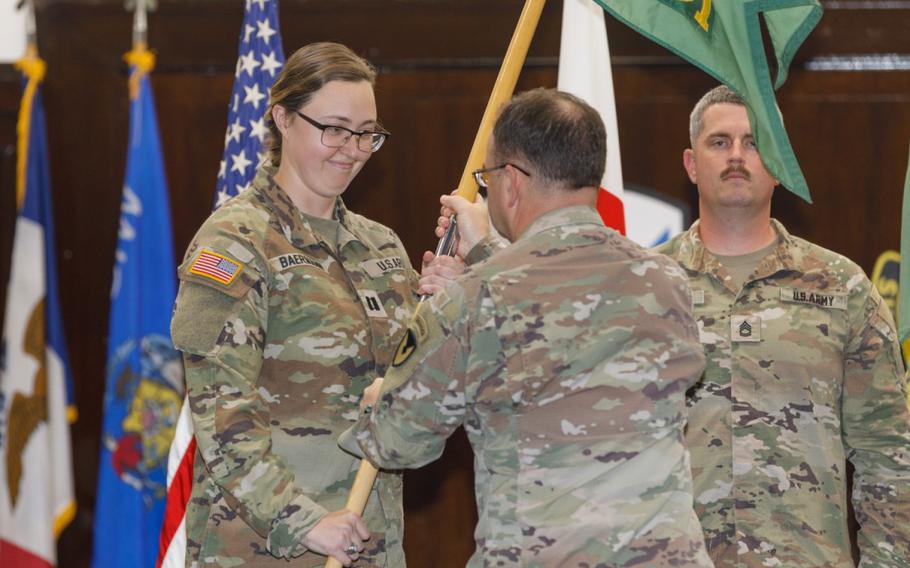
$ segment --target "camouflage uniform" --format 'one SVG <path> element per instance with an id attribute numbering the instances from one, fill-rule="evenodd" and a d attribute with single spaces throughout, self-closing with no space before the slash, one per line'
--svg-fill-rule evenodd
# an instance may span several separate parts
<path id="1" fill-rule="evenodd" d="M 401 243 L 390 229 L 348 211 L 339 198 L 333 215 L 341 221 L 337 252 L 320 237 L 271 177 L 272 171 L 260 170 L 251 188 L 218 209 L 199 230 L 179 270 L 181 283 L 172 324 L 173 343 L 184 353 L 187 383 L 198 448 L 191 501 L 187 509 L 188 566 L 249 567 L 285 566 L 293 556 L 295 567 L 323 566 L 327 558 L 308 551 L 300 541 L 330 511 L 343 508 L 359 462 L 336 447 L 337 434 L 356 420 L 362 390 L 386 370 L 413 311 L 416 277 Z M 382 473 L 362 517 L 373 533 L 357 566 L 403 567 L 401 476 Z"/>
<path id="2" fill-rule="evenodd" d="M 475 452 L 475 484 L 479 518 L 475 533 L 477 548 L 468 566 L 542 567 L 711 566 L 693 508 L 688 454 L 682 442 L 685 417 L 684 393 L 703 371 L 704 359 L 691 313 L 691 300 L 683 273 L 668 258 L 650 253 L 603 226 L 597 213 L 589 207 L 569 207 L 545 214 L 533 222 L 516 243 L 476 266 L 421 308 L 398 352 L 377 406 L 341 437 L 343 446 L 357 453 L 359 444 L 371 461 L 386 467 L 418 467 L 439 457 L 451 432 L 463 423 Z"/>
<path id="3" fill-rule="evenodd" d="M 845 457 L 855 466 L 853 503 L 861 528 L 859 539 L 863 567 L 907 566 L 910 537 L 910 440 L 902 363 L 890 312 L 860 268 L 846 258 L 788 234 L 781 224 L 771 221 L 779 236 L 779 245 L 761 261 L 740 291 L 729 283 L 727 272 L 701 242 L 697 224 L 659 249 L 677 260 L 689 274 L 700 336 L 709 361 L 703 379 L 688 394 L 689 418 L 686 440 L 692 455 L 696 505 L 710 553 L 718 567 L 853 567 L 848 529 Z"/>

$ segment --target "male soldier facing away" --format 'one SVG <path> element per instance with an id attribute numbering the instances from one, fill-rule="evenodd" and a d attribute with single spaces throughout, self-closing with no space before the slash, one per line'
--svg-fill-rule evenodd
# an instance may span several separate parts
<path id="1" fill-rule="evenodd" d="M 476 243 L 487 228 L 475 226 L 477 207 L 458 197 L 443 200 L 464 215 L 460 251 L 473 266 L 465 275 L 435 295 L 410 328 L 384 383 L 381 397 L 342 438 L 342 445 L 384 468 L 419 467 L 440 457 L 447 437 L 463 423 L 475 452 L 475 480 L 479 519 L 475 532 L 476 550 L 468 565 L 539 567 L 711 566 L 693 509 L 688 455 L 682 441 L 685 418 L 684 392 L 702 373 L 704 359 L 691 313 L 691 299 L 683 273 L 666 257 L 646 251 L 604 226 L 594 208 L 605 159 L 605 132 L 597 112 L 579 99 L 559 91 L 538 89 L 518 96 L 505 106 L 495 125 L 484 168 L 475 173 L 478 183 L 489 188 L 489 208 L 494 227 L 515 243 L 478 263 L 491 249 L 489 239 Z M 365 396 L 369 403 L 380 391 L 376 383 Z"/>
<path id="2" fill-rule="evenodd" d="M 910 439 L 903 366 L 890 312 L 862 270 L 849 259 L 789 234 L 770 214 L 771 197 L 777 182 L 763 166 L 753 137 L 743 100 L 724 86 L 708 92 L 693 109 L 690 122 L 691 149 L 684 150 L 684 167 L 699 192 L 700 221 L 659 249 L 677 260 L 689 275 L 699 333 L 709 362 L 702 380 L 688 392 L 689 422 L 685 438 L 692 455 L 696 505 L 711 557 L 718 567 L 853 567 L 847 521 L 846 458 L 854 465 L 853 502 L 860 528 L 858 540 L 863 566 L 887 567 L 910 566 Z"/>

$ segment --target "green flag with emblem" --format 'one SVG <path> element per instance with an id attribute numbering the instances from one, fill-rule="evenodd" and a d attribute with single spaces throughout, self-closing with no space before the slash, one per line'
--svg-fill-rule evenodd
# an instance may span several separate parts
<path id="1" fill-rule="evenodd" d="M 785 130 L 776 102 L 774 91 L 784 83 L 791 62 L 796 51 L 821 18 L 823 8 L 817 0 L 597 0 L 608 12 L 639 32 L 697 66 L 731 88 L 746 100 L 753 133 L 765 166 L 788 189 L 811 204 L 810 193 Z M 762 36 L 760 17 L 764 17 L 776 61 L 777 74 L 773 85 Z"/>
<path id="2" fill-rule="evenodd" d="M 908 167 L 905 180 L 903 199 L 901 237 L 899 291 L 898 310 L 897 315 L 900 341 L 904 343 L 910 336 L 910 156 L 908 156 Z"/>

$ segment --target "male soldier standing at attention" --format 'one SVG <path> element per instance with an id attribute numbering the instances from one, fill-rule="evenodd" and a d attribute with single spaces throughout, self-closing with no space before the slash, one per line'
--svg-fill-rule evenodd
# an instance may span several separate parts
<path id="1" fill-rule="evenodd" d="M 475 452 L 475 480 L 479 519 L 475 534 L 477 548 L 468 567 L 711 567 L 693 508 L 688 454 L 682 442 L 685 419 L 684 393 L 703 372 L 704 356 L 698 343 L 685 276 L 669 258 L 644 250 L 603 225 L 594 207 L 605 160 L 605 132 L 598 113 L 582 101 L 561 91 L 537 89 L 518 96 L 505 106 L 495 125 L 484 168 L 474 173 L 479 185 L 489 188 L 489 208 L 494 227 L 515 243 L 478 263 L 491 249 L 483 206 L 448 196 L 442 202 L 459 212 L 460 252 L 472 265 L 470 271 L 435 295 L 412 325 L 387 374 L 380 398 L 342 438 L 342 445 L 384 468 L 419 467 L 439 457 L 449 435 L 463 423 Z M 381 389 L 376 381 L 364 398 L 371 403 Z"/>
<path id="2" fill-rule="evenodd" d="M 770 215 L 771 196 L 778 183 L 761 163 L 743 100 L 723 85 L 707 93 L 695 106 L 690 119 L 691 148 L 684 151 L 685 171 L 698 188 L 700 217 L 691 228 L 658 249 L 676 259 L 689 276 L 701 341 L 709 361 L 702 380 L 688 392 L 689 420 L 685 439 L 691 452 L 696 505 L 710 555 L 718 567 L 853 567 L 847 519 L 847 459 L 854 465 L 853 504 L 860 527 L 858 541 L 862 567 L 910 567 L 910 437 L 904 371 L 891 313 L 861 269 L 847 258 L 793 236 Z"/>

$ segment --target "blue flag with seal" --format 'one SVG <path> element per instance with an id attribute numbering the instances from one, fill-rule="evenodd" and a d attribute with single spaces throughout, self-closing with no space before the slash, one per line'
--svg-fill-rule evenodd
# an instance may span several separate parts
<path id="1" fill-rule="evenodd" d="M 0 354 L 0 566 L 27 568 L 57 565 L 56 542 L 60 533 L 75 516 L 75 506 L 69 424 L 76 419 L 72 380 L 66 347 L 57 285 L 51 190 L 44 115 L 40 86 L 45 73 L 45 62 L 38 56 L 36 47 L 30 44 L 26 56 L 16 64 L 25 77 L 25 88 L 19 113 L 17 159 L 17 203 L 20 208 L 17 216 Z"/>
<path id="2" fill-rule="evenodd" d="M 168 195 L 152 93 L 148 75 L 154 65 L 154 56 L 141 45 L 125 56 L 131 65 L 130 90 L 131 101 L 129 147 L 112 287 L 104 416 L 94 532 L 93 568 L 121 566 L 153 568 L 158 550 L 158 538 L 165 507 L 167 458 L 184 390 L 182 360 L 170 341 L 169 325 L 176 289 Z"/>

